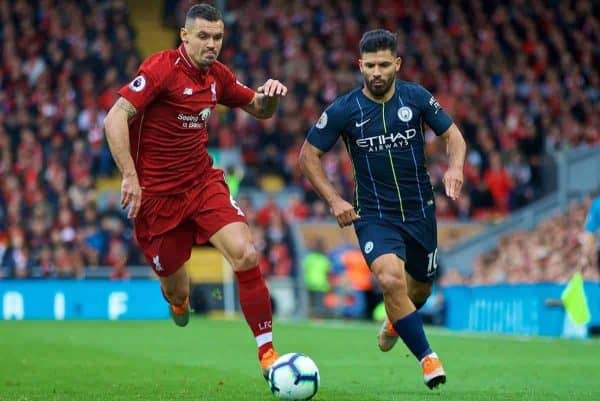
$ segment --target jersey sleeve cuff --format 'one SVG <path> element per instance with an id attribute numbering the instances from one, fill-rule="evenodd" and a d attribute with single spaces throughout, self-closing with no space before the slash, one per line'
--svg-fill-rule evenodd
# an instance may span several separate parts
<path id="1" fill-rule="evenodd" d="M 311 141 L 311 136 L 308 136 L 306 139 L 308 143 L 309 143 L 323 152 L 328 152 L 331 148 L 333 145 L 328 146 L 325 144 L 319 143 L 312 140 Z"/>
<path id="2" fill-rule="evenodd" d="M 134 99 L 127 91 L 119 91 L 118 94 L 134 106 L 138 112 L 142 107 L 141 102 L 142 101 Z"/>

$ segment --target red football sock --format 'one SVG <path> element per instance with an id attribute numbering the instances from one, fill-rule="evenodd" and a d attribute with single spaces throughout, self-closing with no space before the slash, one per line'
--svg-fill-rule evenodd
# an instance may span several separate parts
<path id="1" fill-rule="evenodd" d="M 258 348 L 258 355 L 260 359 L 264 353 L 273 347 L 272 342 L 272 312 L 269 292 L 264 279 L 258 267 L 255 267 L 248 270 L 235 272 L 237 278 L 240 304 L 246 320 L 256 339 Z"/>

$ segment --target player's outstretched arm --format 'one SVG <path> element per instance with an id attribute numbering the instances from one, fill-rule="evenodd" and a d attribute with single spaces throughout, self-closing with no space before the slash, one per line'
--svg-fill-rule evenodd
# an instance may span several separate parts
<path id="1" fill-rule="evenodd" d="M 247 112 L 256 118 L 261 119 L 269 118 L 273 115 L 277 108 L 280 97 L 286 96 L 287 92 L 287 87 L 277 80 L 269 79 L 261 86 L 257 90 L 254 97 L 250 103 L 242 108 Z"/>
<path id="2" fill-rule="evenodd" d="M 128 101 L 121 96 L 115 103 L 109 111 L 104 121 L 104 129 L 111 153 L 123 177 L 121 188 L 121 206 L 125 208 L 129 206 L 128 218 L 135 218 L 141 205 L 141 190 L 134 163 L 130 153 L 129 130 L 128 121 L 136 115 L 137 111 L 135 107 Z"/>
<path id="3" fill-rule="evenodd" d="M 463 181 L 463 169 L 466 152 L 466 143 L 460 131 L 456 125 L 453 123 L 442 136 L 446 141 L 447 147 L 447 153 L 449 161 L 449 166 L 443 178 L 446 194 L 446 195 L 455 201 L 459 197 Z"/>
<path id="4" fill-rule="evenodd" d="M 356 213 L 352 205 L 341 197 L 327 178 L 322 165 L 321 156 L 325 153 L 307 141 L 305 141 L 300 152 L 299 159 L 300 167 L 303 173 L 309 180 L 317 192 L 328 204 L 340 227 L 350 226 L 359 217 Z"/>

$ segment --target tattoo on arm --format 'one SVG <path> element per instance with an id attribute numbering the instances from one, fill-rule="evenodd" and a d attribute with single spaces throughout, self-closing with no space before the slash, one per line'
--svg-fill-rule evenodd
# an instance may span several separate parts
<path id="1" fill-rule="evenodd" d="M 256 107 L 259 115 L 263 116 L 263 118 L 267 118 L 272 116 L 277 108 L 278 102 L 278 97 L 269 97 L 263 94 L 261 94 L 256 97 Z"/>
<path id="2" fill-rule="evenodd" d="M 129 120 L 134 117 L 137 113 L 137 111 L 135 107 L 128 101 L 122 97 L 120 97 L 115 104 L 115 106 L 125 111 Z"/>
<path id="3" fill-rule="evenodd" d="M 262 112 L 265 110 L 266 106 L 266 96 L 262 95 L 257 95 L 256 98 L 255 106 L 257 110 L 257 111 Z"/>
<path id="4" fill-rule="evenodd" d="M 271 117 L 274 113 L 277 108 L 278 102 L 279 101 L 277 96 L 269 97 L 261 93 L 257 93 L 251 102 L 247 106 L 243 107 L 243 111 L 244 110 L 256 118 L 263 119 Z"/>

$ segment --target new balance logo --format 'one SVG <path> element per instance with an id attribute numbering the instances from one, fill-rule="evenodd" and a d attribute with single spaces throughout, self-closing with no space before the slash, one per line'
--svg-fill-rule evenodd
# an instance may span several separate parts
<path id="1" fill-rule="evenodd" d="M 183 95 L 192 95 L 193 91 L 192 88 L 185 88 L 183 91 Z"/>
<path id="2" fill-rule="evenodd" d="M 366 124 L 366 123 L 370 121 L 370 119 L 366 119 L 368 120 L 363 121 L 359 123 L 360 122 L 356 122 L 355 124 L 357 128 L 361 127 Z"/>
<path id="3" fill-rule="evenodd" d="M 164 271 L 164 269 L 161 264 L 159 259 L 159 255 L 157 255 L 153 257 L 152 261 L 154 265 L 155 271 L 160 272 L 160 271 Z"/>

